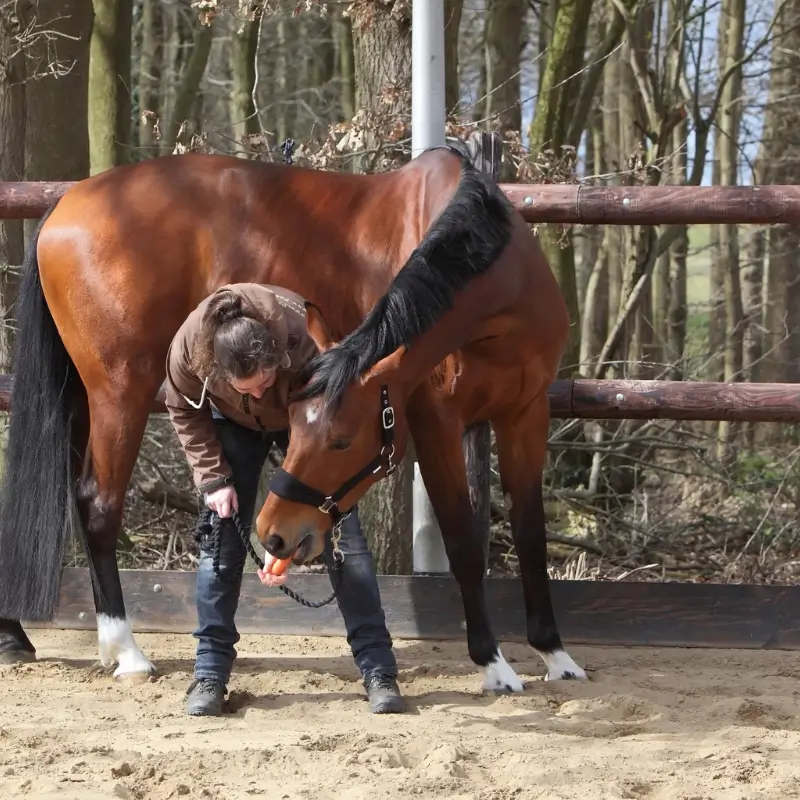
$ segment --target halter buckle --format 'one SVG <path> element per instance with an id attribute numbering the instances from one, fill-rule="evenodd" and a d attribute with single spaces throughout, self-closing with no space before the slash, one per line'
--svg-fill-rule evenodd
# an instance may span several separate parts
<path id="1" fill-rule="evenodd" d="M 317 508 L 324 513 L 330 513 L 331 509 L 336 508 L 336 503 L 330 496 L 325 498 L 325 501 Z"/>
<path id="2" fill-rule="evenodd" d="M 392 406 L 388 406 L 382 410 L 382 425 L 385 430 L 389 430 L 393 428 L 395 423 L 395 416 L 394 411 Z"/>

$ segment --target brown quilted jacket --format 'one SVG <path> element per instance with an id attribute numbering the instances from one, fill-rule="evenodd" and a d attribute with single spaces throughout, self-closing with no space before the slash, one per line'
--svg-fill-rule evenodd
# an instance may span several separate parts
<path id="1" fill-rule="evenodd" d="M 232 473 L 225 459 L 212 417 L 211 402 L 224 417 L 253 430 L 266 432 L 284 430 L 288 427 L 287 399 L 291 380 L 297 372 L 318 350 L 307 332 L 303 297 L 280 287 L 248 283 L 222 287 L 243 293 L 254 303 L 266 312 L 265 316 L 271 320 L 271 330 L 279 345 L 284 345 L 291 362 L 288 368 L 280 368 L 275 382 L 259 399 L 239 393 L 225 381 L 210 379 L 203 393 L 206 377 L 193 374 L 191 354 L 195 335 L 199 332 L 202 316 L 212 296 L 205 300 L 188 316 L 171 343 L 166 362 L 166 405 L 170 418 L 193 472 L 194 484 L 201 494 L 231 483 Z M 189 400 L 198 405 L 202 399 L 200 408 L 193 407 Z"/>

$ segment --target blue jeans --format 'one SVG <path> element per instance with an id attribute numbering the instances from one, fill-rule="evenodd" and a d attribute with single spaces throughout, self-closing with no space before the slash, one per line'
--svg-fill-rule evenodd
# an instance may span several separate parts
<path id="1" fill-rule="evenodd" d="M 343 524 L 340 547 L 345 555 L 337 599 L 344 620 L 348 642 L 356 664 L 365 679 L 377 674 L 398 675 L 390 634 L 387 630 L 371 554 L 360 526 L 357 507 Z M 193 635 L 198 641 L 194 674 L 197 679 L 216 679 L 227 685 L 236 655 L 235 646 L 240 638 L 234 620 L 240 594 L 242 573 L 228 583 L 219 580 L 214 574 L 211 554 L 201 549 L 196 591 L 196 606 L 199 624 Z M 222 417 L 214 409 L 214 419 L 226 459 L 232 471 L 238 499 L 240 521 L 246 530 L 252 523 L 260 473 L 273 442 L 285 454 L 288 444 L 288 431 L 262 435 Z M 238 536 L 223 537 L 220 550 L 220 573 L 227 577 L 231 566 L 242 562 L 242 548 Z M 331 544 L 327 536 L 324 560 L 330 564 Z M 227 525 L 222 530 L 231 531 Z"/>

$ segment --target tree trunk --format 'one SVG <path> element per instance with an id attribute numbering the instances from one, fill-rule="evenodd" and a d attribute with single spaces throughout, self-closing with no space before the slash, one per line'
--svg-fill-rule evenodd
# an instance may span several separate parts
<path id="1" fill-rule="evenodd" d="M 765 227 L 754 226 L 749 242 L 747 256 L 742 272 L 743 296 L 743 309 L 745 317 L 745 327 L 743 339 L 743 369 L 745 381 L 758 382 L 762 380 L 761 360 L 763 353 L 763 337 L 762 333 L 764 325 L 762 299 L 764 264 L 766 248 L 767 231 Z M 743 426 L 745 442 L 749 452 L 754 452 L 756 441 L 757 423 L 747 423 Z M 754 182 L 759 185 L 762 181 L 758 176 Z M 756 169 L 757 176 L 760 170 Z"/>
<path id="2" fill-rule="evenodd" d="M 309 37 L 314 44 L 315 58 L 308 64 L 308 88 L 317 88 L 323 93 L 335 75 L 335 51 L 333 43 L 333 30 L 330 19 L 326 16 L 304 15 L 301 19 L 305 28 L 309 29 Z"/>
<path id="3" fill-rule="evenodd" d="M 654 24 L 655 8 L 653 0 L 646 0 L 639 7 L 630 35 L 621 50 L 620 95 L 619 99 L 620 117 L 620 138 L 619 151 L 622 162 L 628 166 L 641 154 L 643 159 L 647 158 L 647 142 L 644 132 L 652 129 L 655 121 L 650 120 L 633 67 L 634 59 L 639 58 L 644 65 L 651 61 L 651 32 Z M 653 378 L 653 340 L 652 317 L 653 310 L 652 283 L 645 285 L 639 304 L 627 322 L 627 353 L 618 350 L 615 357 L 629 361 L 627 373 L 631 378 Z M 643 269 L 651 245 L 654 229 L 648 226 L 625 227 L 623 234 L 624 248 L 622 302 L 626 302 Z"/>
<path id="4" fill-rule="evenodd" d="M 171 152 L 180 141 L 184 144 L 189 140 L 190 134 L 182 129 L 188 122 L 197 99 L 199 89 L 208 60 L 216 24 L 216 20 L 210 25 L 203 25 L 198 20 L 195 24 L 191 53 L 181 73 L 180 81 L 176 91 L 174 104 L 166 139 L 167 145 Z"/>
<path id="5" fill-rule="evenodd" d="M 725 270 L 720 242 L 720 226 L 711 224 L 709 237 L 710 253 L 708 332 L 707 366 L 705 372 L 706 381 L 723 381 L 724 371 L 725 317 L 724 282 Z M 715 158 L 712 164 L 712 185 L 719 185 L 720 180 L 719 160 Z M 708 430 L 713 430 L 715 423 L 707 423 Z"/>
<path id="6" fill-rule="evenodd" d="M 619 52 L 609 58 L 603 78 L 603 136 L 605 169 L 610 176 L 609 184 L 618 186 L 621 182 L 620 173 L 624 159 L 620 151 L 620 100 L 623 63 Z M 623 271 L 625 238 L 623 229 L 618 226 L 604 226 L 604 234 L 603 247 L 607 256 L 608 270 L 608 316 L 609 322 L 616 320 L 622 309 Z M 620 370 L 612 364 L 607 372 L 613 377 L 619 377 Z M 601 353 L 599 346 L 595 358 Z"/>
<path id="7" fill-rule="evenodd" d="M 369 3 L 359 3 L 354 9 L 352 20 L 357 108 L 410 121 L 411 55 L 411 37 L 410 10 L 400 15 L 394 13 L 394 3 L 375 0 Z M 361 521 L 375 559 L 377 572 L 384 574 L 407 574 L 411 572 L 413 458 L 409 453 L 391 477 L 382 480 L 368 491 L 359 503 Z"/>
<path id="8" fill-rule="evenodd" d="M 486 76 L 486 95 L 483 116 L 501 131 L 521 131 L 522 124 L 521 119 L 520 94 L 521 53 L 525 34 L 525 18 L 527 10 L 527 0 L 489 0 L 486 17 L 485 52 Z"/>
<path id="9" fill-rule="evenodd" d="M 608 250 L 610 241 L 601 225 L 595 234 L 599 240 L 598 251 L 592 261 L 587 280 L 581 309 L 580 364 L 580 375 L 591 376 L 596 359 L 599 354 L 608 332 L 608 311 L 609 267 Z M 599 108 L 593 117 L 592 128 L 593 174 L 604 175 L 609 172 L 605 135 L 604 112 Z M 604 85 L 600 84 L 601 98 L 604 91 Z M 605 231 L 609 230 L 614 226 L 605 226 Z"/>
<path id="10" fill-rule="evenodd" d="M 688 229 L 684 224 L 679 237 L 672 247 L 670 253 L 671 263 L 669 283 L 670 289 L 668 312 L 668 334 L 667 361 L 670 365 L 667 375 L 670 380 L 680 380 L 684 378 L 683 369 L 685 354 L 686 330 L 688 313 L 687 298 L 687 275 Z M 675 154 L 676 183 L 684 183 L 687 176 L 687 125 L 682 121 L 672 133 L 672 150 Z"/>
<path id="11" fill-rule="evenodd" d="M 159 96 L 163 58 L 163 10 L 161 0 L 142 0 L 141 35 L 141 52 L 139 68 L 138 97 L 139 114 L 138 127 L 138 143 L 142 157 L 147 158 L 157 156 L 159 150 L 155 134 L 155 124 L 161 115 Z"/>
<path id="12" fill-rule="evenodd" d="M 561 147 L 566 141 L 570 108 L 576 101 L 574 90 L 566 81 L 569 76 L 580 70 L 583 63 L 588 25 L 593 0 L 562 0 L 558 7 L 547 60 L 538 91 L 536 109 L 529 131 L 530 151 L 534 158 L 548 149 L 553 151 L 556 160 L 562 157 Z M 540 231 L 543 249 L 558 279 L 571 319 L 570 337 L 562 362 L 561 377 L 568 377 L 577 371 L 580 355 L 580 319 L 577 295 L 574 252 L 571 232 L 567 234 L 568 246 L 561 247 L 556 229 L 549 225 L 542 225 Z"/>
<path id="13" fill-rule="evenodd" d="M 234 20 L 232 26 L 232 44 L 230 52 L 232 80 L 231 105 L 231 118 L 234 135 L 237 141 L 242 144 L 244 153 L 249 152 L 248 137 L 260 134 L 260 125 L 253 99 L 253 94 L 256 78 L 256 61 L 259 49 L 260 16 L 257 12 L 255 19 L 246 21 L 241 24 Z"/>
<path id="14" fill-rule="evenodd" d="M 653 342 L 652 347 L 655 363 L 659 366 L 659 370 L 668 364 L 667 348 L 669 303 L 671 294 L 670 289 L 670 278 L 671 252 L 667 251 L 658 258 L 653 274 L 652 297 L 653 323 Z"/>
<path id="15" fill-rule="evenodd" d="M 274 126 L 279 143 L 294 135 L 295 123 L 295 107 L 294 100 L 291 96 L 295 88 L 295 80 L 292 65 L 292 30 L 288 20 L 280 16 L 277 21 L 277 54 L 275 74 L 275 96 L 277 104 L 274 116 L 275 121 Z"/>
<path id="16" fill-rule="evenodd" d="M 394 13 L 394 1 L 372 0 L 356 6 L 352 18 L 356 88 L 356 107 L 390 115 L 398 115 L 410 121 L 411 61 L 411 27 L 410 10 L 398 15 Z"/>
<path id="17" fill-rule="evenodd" d="M 740 277 L 738 224 L 719 225 L 720 250 L 724 265 L 723 284 L 726 323 L 723 379 L 728 382 L 742 380 L 743 350 L 743 314 Z M 741 114 L 742 72 L 740 67 L 735 69 L 722 91 L 718 127 L 719 136 L 715 146 L 719 150 L 720 185 L 733 186 L 738 184 L 738 149 Z M 745 0 L 724 0 L 721 10 L 719 27 L 720 39 L 724 39 L 724 55 L 720 67 L 721 76 L 733 69 L 742 57 L 744 46 Z M 728 457 L 732 430 L 729 422 L 721 421 L 718 428 L 718 457 Z"/>
<path id="18" fill-rule="evenodd" d="M 90 151 L 90 173 L 95 174 L 120 164 L 130 162 L 131 106 L 130 88 L 131 82 L 131 52 L 133 0 L 93 0 L 94 18 L 90 47 L 88 116 Z"/>
<path id="19" fill-rule="evenodd" d="M 385 132 L 391 126 L 400 126 L 409 132 L 411 127 L 411 9 L 405 7 L 398 13 L 394 0 L 365 0 L 354 7 L 352 15 L 353 27 L 353 48 L 356 76 L 356 112 L 374 116 L 374 120 Z M 371 172 L 397 167 L 408 159 L 406 154 L 391 150 L 382 131 L 376 132 L 368 129 L 364 137 L 365 156 L 360 159 L 360 171 Z"/>
<path id="20" fill-rule="evenodd" d="M 773 47 L 769 95 L 765 117 L 763 136 L 764 162 L 769 168 L 765 178 L 771 184 L 800 184 L 800 109 L 796 101 L 800 63 L 800 0 L 790 0 L 782 9 L 775 29 L 781 47 Z M 769 381 L 798 381 L 797 368 L 793 358 L 793 341 L 798 335 L 794 317 L 800 241 L 794 225 L 774 225 L 769 228 L 768 263 L 764 278 L 765 326 L 768 330 L 763 368 L 763 379 Z"/>
<path id="21" fill-rule="evenodd" d="M 39 24 L 59 34 L 55 41 L 55 46 L 43 39 L 38 40 L 30 55 L 29 63 L 42 76 L 37 80 L 28 82 L 26 89 L 26 157 L 25 178 L 30 181 L 71 181 L 86 178 L 89 174 L 88 98 L 89 47 L 92 25 L 92 5 L 82 0 L 38 0 L 37 12 Z M 71 65 L 68 74 L 57 77 L 51 74 L 44 75 L 44 67 L 53 54 L 60 63 Z M 31 236 L 40 221 L 33 219 L 25 221 L 27 239 Z M 68 119 L 73 121 L 68 125 L 63 124 Z"/>
<path id="22" fill-rule="evenodd" d="M 398 467 L 395 473 L 369 489 L 359 502 L 359 513 L 362 526 L 375 562 L 375 567 L 378 574 L 408 575 L 412 572 L 413 511 L 412 507 L 413 491 L 413 459 L 406 457 Z"/>
<path id="23" fill-rule="evenodd" d="M 16 38 L 26 26 L 31 10 L 30 3 L 19 1 L 5 5 L 0 21 L 0 181 L 23 181 L 25 171 L 25 121 L 26 117 L 25 54 L 21 52 Z M 24 229 L 22 220 L 0 220 L 0 326 L 0 368 L 5 373 L 11 372 L 13 355 L 14 337 L 13 323 L 19 276 L 15 268 L 20 268 L 24 255 Z"/>
<path id="24" fill-rule="evenodd" d="M 344 17 L 340 12 L 334 16 L 334 34 L 336 42 L 338 73 L 340 84 L 340 93 L 341 117 L 349 122 L 355 115 L 355 84 L 353 39 L 350 18 Z"/>
<path id="25" fill-rule="evenodd" d="M 170 150 L 165 135 L 168 129 L 172 117 L 177 84 L 181 69 L 181 53 L 185 44 L 184 29 L 177 4 L 163 6 L 162 29 L 162 67 L 160 79 L 160 122 L 161 136 L 159 150 L 161 154 L 168 154 Z"/>
<path id="26" fill-rule="evenodd" d="M 767 231 L 766 227 L 754 226 L 749 240 L 746 260 L 742 272 L 743 294 L 743 309 L 745 317 L 745 326 L 743 346 L 743 364 L 744 380 L 751 382 L 758 382 L 762 381 L 760 361 L 763 353 L 762 328 L 763 324 L 762 313 L 762 301 L 764 260 L 766 248 Z"/>
<path id="27" fill-rule="evenodd" d="M 333 18 L 333 35 L 336 46 L 336 74 L 339 81 L 339 96 L 340 118 L 349 121 L 356 115 L 356 90 L 353 48 L 353 31 L 349 17 L 345 17 L 338 9 Z"/>
<path id="28" fill-rule="evenodd" d="M 464 0 L 444 0 L 445 52 L 445 99 L 446 111 L 448 115 L 456 116 L 459 112 L 460 90 L 459 67 L 459 36 Z"/>

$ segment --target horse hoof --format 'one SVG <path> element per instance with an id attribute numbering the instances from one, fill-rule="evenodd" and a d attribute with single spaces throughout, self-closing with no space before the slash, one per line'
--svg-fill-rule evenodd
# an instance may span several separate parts
<path id="1" fill-rule="evenodd" d="M 484 667 L 484 674 L 483 693 L 489 693 L 506 694 L 524 692 L 524 684 L 499 651 L 493 660 Z"/>
<path id="2" fill-rule="evenodd" d="M 155 672 L 144 671 L 142 672 L 128 672 L 117 675 L 114 676 L 114 680 L 119 684 L 123 686 L 138 686 L 149 682 L 155 679 Z"/>
<path id="3" fill-rule="evenodd" d="M 587 680 L 587 676 L 585 671 L 575 663 L 573 659 L 563 650 L 559 650 L 546 655 L 545 660 L 548 669 L 545 679 L 546 681 L 561 680 L 575 680 L 580 681 Z"/>
<path id="4" fill-rule="evenodd" d="M 23 663 L 31 663 L 36 661 L 36 655 L 35 651 L 25 650 L 5 650 L 0 652 L 0 665 L 13 665 Z"/>

